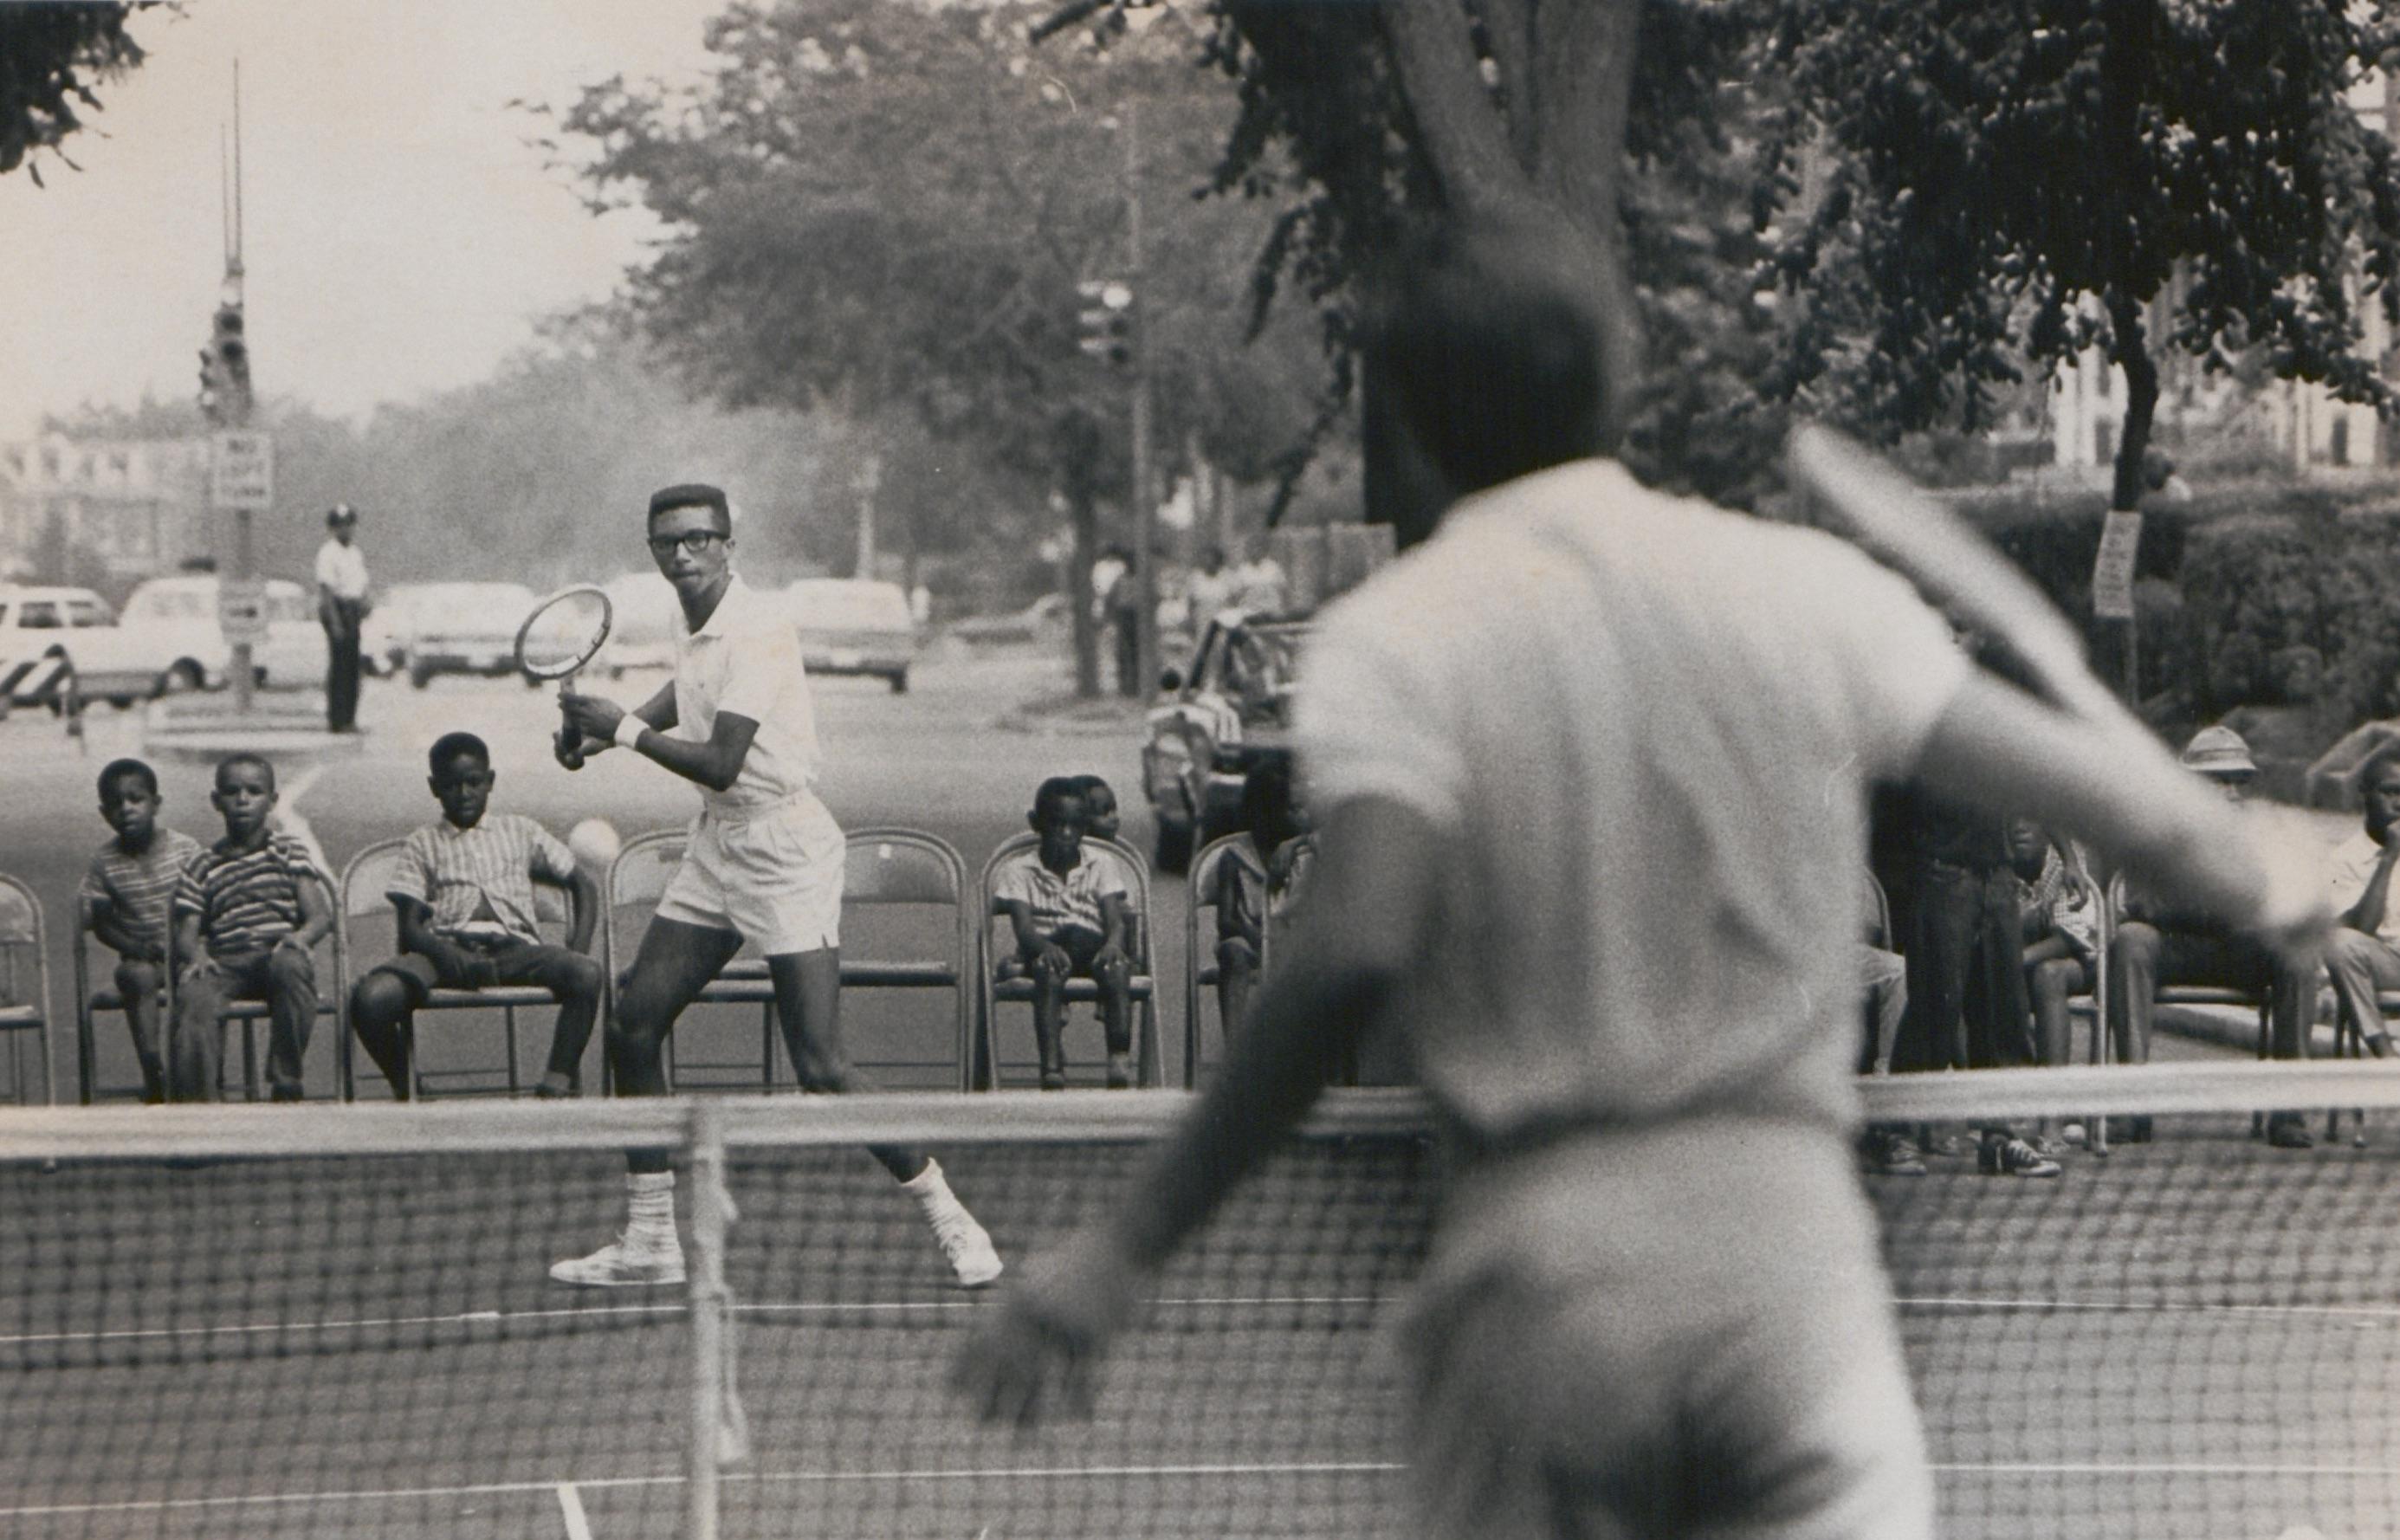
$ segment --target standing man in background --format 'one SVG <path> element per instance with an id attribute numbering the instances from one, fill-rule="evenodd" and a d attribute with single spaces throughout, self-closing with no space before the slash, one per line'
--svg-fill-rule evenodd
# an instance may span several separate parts
<path id="1" fill-rule="evenodd" d="M 355 543 L 357 513 L 349 504 L 335 504 L 325 516 L 329 536 L 318 552 L 315 567 L 320 621 L 327 636 L 329 662 L 326 688 L 328 729 L 336 733 L 355 732 L 361 675 L 361 629 L 365 613 L 369 577 L 363 555 Z"/>

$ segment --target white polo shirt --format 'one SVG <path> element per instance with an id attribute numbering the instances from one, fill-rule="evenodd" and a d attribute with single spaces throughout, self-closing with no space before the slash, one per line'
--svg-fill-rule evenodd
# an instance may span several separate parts
<path id="1" fill-rule="evenodd" d="M 355 542 L 346 544 L 329 536 L 321 545 L 315 561 L 315 577 L 318 584 L 337 598 L 354 601 L 364 597 L 369 586 L 369 575 L 362 552 Z"/>
<path id="2" fill-rule="evenodd" d="M 1422 815 L 1439 845 L 1443 920 L 1398 996 L 1427 1089 L 1468 1129 L 1498 1139 L 1543 1127 L 1637 1124 L 1711 1111 L 1839 1124 L 1855 1116 L 1857 872 L 1864 857 L 1867 784 L 1905 773 L 1970 669 L 1943 621 L 1902 579 L 1832 537 L 1650 492 L 1611 461 L 1587 460 L 1528 477 L 1459 503 L 1435 537 L 1329 607 L 1302 656 L 1297 738 L 1314 798 L 1322 808 L 1362 796 L 1391 798 Z"/>
<path id="3" fill-rule="evenodd" d="M 821 755 L 800 645 L 793 618 L 780 603 L 753 590 L 736 574 L 702 627 L 691 633 L 678 608 L 674 628 L 675 686 L 677 721 L 673 736 L 693 742 L 709 741 L 718 711 L 732 712 L 760 724 L 734 784 L 723 793 L 702 788 L 703 804 L 709 811 L 739 817 L 797 799 L 810 792 L 819 772 Z"/>

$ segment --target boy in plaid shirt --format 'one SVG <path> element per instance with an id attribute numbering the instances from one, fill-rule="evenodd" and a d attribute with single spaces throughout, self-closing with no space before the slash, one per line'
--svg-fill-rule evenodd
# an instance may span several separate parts
<path id="1" fill-rule="evenodd" d="M 157 824 L 161 798 L 154 769 L 139 759 L 120 758 L 108 763 L 98 778 L 99 813 L 116 833 L 95 853 L 77 893 L 84 927 L 119 955 L 114 976 L 140 1065 L 144 1103 L 164 1101 L 168 1078 L 160 1045 L 159 996 L 167 975 L 170 899 L 184 868 L 202 849 L 197 838 Z"/>
<path id="2" fill-rule="evenodd" d="M 239 752 L 218 762 L 211 801 L 224 819 L 225 838 L 198 852 L 184 869 L 172 897 L 176 956 L 181 967 L 169 1066 L 170 1097 L 186 1101 L 217 1099 L 223 1037 L 221 1015 L 227 999 L 265 1000 L 272 1012 L 267 1071 L 275 1101 L 296 1101 L 302 1098 L 302 1059 L 319 1006 L 311 949 L 331 929 L 330 884 L 298 839 L 269 828 L 278 797 L 274 768 L 259 755 Z"/>
<path id="3" fill-rule="evenodd" d="M 430 788 L 443 808 L 443 819 L 413 831 L 388 895 L 398 909 L 402 954 L 361 977 L 351 995 L 352 1029 L 400 1099 L 411 1098 L 405 1036 L 411 1017 L 431 988 L 523 985 L 547 988 L 560 1005 L 545 1073 L 536 1091 L 543 1097 L 573 1096 L 605 984 L 603 967 L 586 953 L 601 906 L 597 884 L 580 866 L 570 850 L 537 822 L 522 815 L 486 813 L 495 778 L 486 743 L 474 734 L 455 731 L 435 742 L 430 753 Z M 542 943 L 536 923 L 534 881 L 569 888 L 577 899 L 573 931 L 564 947 Z"/>

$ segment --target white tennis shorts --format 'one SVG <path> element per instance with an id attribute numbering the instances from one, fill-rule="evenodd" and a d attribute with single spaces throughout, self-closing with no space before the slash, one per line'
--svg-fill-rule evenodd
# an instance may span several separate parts
<path id="1" fill-rule="evenodd" d="M 814 796 L 803 796 L 745 815 L 705 810 L 690 825 L 685 858 L 659 901 L 657 918 L 709 929 L 734 931 L 770 958 L 838 947 L 846 857 L 844 836 L 828 810 Z"/>

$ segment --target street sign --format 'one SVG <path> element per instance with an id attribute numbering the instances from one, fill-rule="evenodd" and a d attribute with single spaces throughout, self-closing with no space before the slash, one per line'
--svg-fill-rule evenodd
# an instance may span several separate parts
<path id="1" fill-rule="evenodd" d="M 2133 585 L 2143 516 L 2139 511 L 2111 510 L 2107 513 L 2096 559 L 2093 581 L 2093 614 L 2099 619 L 2131 620 L 2134 618 Z"/>
<path id="2" fill-rule="evenodd" d="M 232 431 L 214 434 L 211 462 L 211 507 L 222 511 L 266 511 L 273 504 L 273 447 L 271 435 L 263 431 Z"/>
<path id="3" fill-rule="evenodd" d="M 265 579 L 255 578 L 230 578 L 221 580 L 218 600 L 218 620 L 224 636 L 228 645 L 263 642 L 268 626 Z"/>

